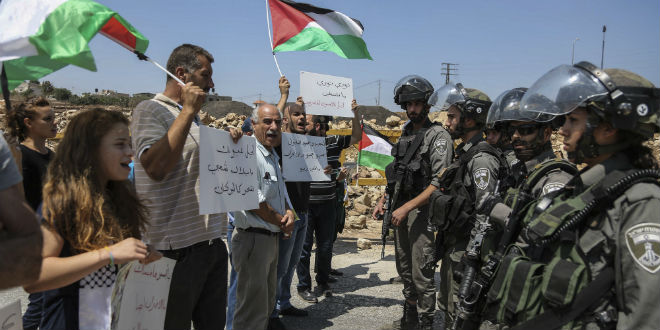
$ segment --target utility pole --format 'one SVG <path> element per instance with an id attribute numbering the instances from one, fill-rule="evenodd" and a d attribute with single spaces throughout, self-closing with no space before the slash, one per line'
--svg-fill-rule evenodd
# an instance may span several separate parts
<path id="1" fill-rule="evenodd" d="M 379 107 L 380 103 L 380 99 L 381 85 L 381 81 L 379 78 L 378 83 L 378 95 L 377 104 Z"/>
<path id="2" fill-rule="evenodd" d="M 603 35 L 602 45 L 601 62 L 601 67 L 600 65 L 601 71 L 603 68 L 604 50 L 605 45 L 605 41 L 606 25 L 603 25 L 602 31 Z"/>
<path id="3" fill-rule="evenodd" d="M 575 64 L 574 63 L 574 54 L 575 44 L 579 39 L 580 38 L 575 38 L 573 42 L 572 50 L 571 61 L 571 65 Z"/>
<path id="4" fill-rule="evenodd" d="M 446 77 L 445 82 L 445 84 L 448 84 L 450 80 L 450 76 L 455 76 L 459 74 L 455 73 L 452 73 L 452 71 L 457 71 L 457 68 L 453 68 L 450 66 L 456 66 L 460 64 L 450 63 L 444 63 L 443 61 L 442 65 L 446 66 L 442 68 L 444 72 L 440 73 Z"/>

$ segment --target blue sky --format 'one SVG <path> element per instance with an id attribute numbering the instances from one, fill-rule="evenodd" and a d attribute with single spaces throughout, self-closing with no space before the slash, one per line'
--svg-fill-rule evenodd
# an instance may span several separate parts
<path id="1" fill-rule="evenodd" d="M 579 38 L 575 45 L 575 61 L 587 60 L 599 66 L 601 58 L 602 25 L 607 25 L 604 63 L 606 68 L 623 68 L 640 74 L 660 87 L 660 0 L 614 1 L 609 0 L 589 1 L 582 0 L 532 1 L 528 0 L 470 1 L 307 0 L 303 1 L 342 12 L 361 21 L 365 27 L 364 38 L 374 60 L 347 60 L 326 52 L 298 52 L 278 53 L 277 57 L 283 72 L 292 83 L 292 100 L 298 95 L 300 70 L 353 78 L 354 92 L 359 104 L 376 105 L 378 98 L 378 80 L 380 80 L 380 104 L 392 110 L 399 109 L 392 101 L 394 83 L 407 74 L 418 74 L 430 80 L 436 88 L 444 85 L 441 62 L 458 63 L 458 76 L 451 79 L 468 87 L 480 89 L 493 98 L 506 89 L 529 86 L 546 71 L 560 64 L 570 64 L 573 40 Z M 182 43 L 193 43 L 205 47 L 215 56 L 214 77 L 217 93 L 248 103 L 260 98 L 273 103 L 280 97 L 277 87 L 278 74 L 270 50 L 266 26 L 266 0 L 216 1 L 199 0 L 181 1 L 161 0 L 116 1 L 100 0 L 129 21 L 150 40 L 148 55 L 164 65 L 172 49 Z M 70 66 L 45 78 L 58 87 L 65 87 L 79 93 L 101 89 L 111 89 L 126 93 L 159 92 L 164 88 L 164 74 L 148 63 L 142 61 L 99 34 L 90 44 L 99 68 L 96 73 Z"/>

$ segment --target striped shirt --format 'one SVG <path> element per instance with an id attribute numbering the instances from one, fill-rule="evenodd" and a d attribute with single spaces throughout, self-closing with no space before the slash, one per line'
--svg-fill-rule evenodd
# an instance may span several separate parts
<path id="1" fill-rule="evenodd" d="M 333 170 L 339 169 L 340 165 L 339 159 L 342 150 L 348 148 L 350 145 L 351 136 L 336 135 L 332 135 L 325 138 L 327 154 L 328 164 L 332 166 Z M 310 185 L 311 194 L 310 199 L 310 203 L 319 203 L 325 201 L 336 199 L 336 181 L 337 175 L 334 170 L 331 176 L 331 181 L 327 181 L 311 182 Z"/>
<path id="2" fill-rule="evenodd" d="M 183 149 L 181 158 L 172 170 L 160 181 L 151 180 L 140 161 L 140 156 L 165 135 L 180 112 L 178 104 L 162 94 L 157 94 L 153 99 L 144 101 L 137 105 L 132 114 L 131 130 L 133 146 L 138 155 L 135 160 L 135 185 L 138 195 L 144 200 L 149 210 L 150 224 L 144 236 L 145 241 L 160 250 L 179 249 L 201 242 L 221 237 L 226 224 L 224 214 L 199 215 L 199 131 L 198 120 L 192 124 Z"/>

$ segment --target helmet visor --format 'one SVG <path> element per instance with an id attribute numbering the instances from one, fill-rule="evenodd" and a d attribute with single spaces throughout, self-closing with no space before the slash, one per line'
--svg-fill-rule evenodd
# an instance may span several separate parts
<path id="1" fill-rule="evenodd" d="M 455 84 L 451 83 L 442 87 L 434 92 L 429 99 L 429 103 L 432 107 L 431 108 L 431 112 L 436 111 L 447 111 L 450 106 L 459 103 L 465 102 L 466 100 L 464 96 Z"/>
<path id="2" fill-rule="evenodd" d="M 533 84 L 525 94 L 519 107 L 525 111 L 553 115 L 563 115 L 571 112 L 580 106 L 584 105 L 585 101 L 597 96 L 607 95 L 608 91 L 600 81 L 587 72 L 574 66 L 566 65 L 560 65 L 544 75 Z"/>

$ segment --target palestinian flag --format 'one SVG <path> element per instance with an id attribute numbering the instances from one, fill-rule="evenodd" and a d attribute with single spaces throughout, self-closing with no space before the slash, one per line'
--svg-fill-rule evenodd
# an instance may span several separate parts
<path id="1" fill-rule="evenodd" d="M 0 5 L 0 61 L 10 89 L 17 87 L 24 80 L 37 80 L 69 64 L 75 65 L 96 72 L 96 64 L 87 43 L 99 32 L 131 51 L 137 51 L 144 53 L 148 45 L 148 40 L 119 15 L 105 6 L 90 0 L 1 0 Z"/>
<path id="2" fill-rule="evenodd" d="M 269 0 L 269 4 L 273 28 L 273 52 L 314 50 L 333 52 L 344 58 L 353 59 L 367 58 L 372 59 L 362 38 L 364 28 L 360 22 L 342 13 L 327 9 L 317 7 L 304 3 L 298 3 L 288 0 Z"/>
<path id="3" fill-rule="evenodd" d="M 358 164 L 381 170 L 385 170 L 385 167 L 395 159 L 391 155 L 392 143 L 387 138 L 371 127 L 363 123 L 363 129 L 362 138 L 359 144 Z"/>

